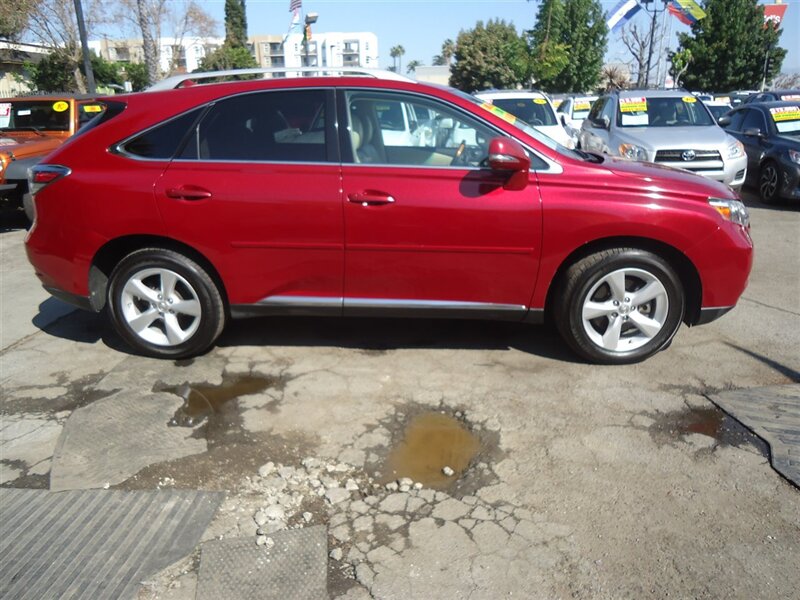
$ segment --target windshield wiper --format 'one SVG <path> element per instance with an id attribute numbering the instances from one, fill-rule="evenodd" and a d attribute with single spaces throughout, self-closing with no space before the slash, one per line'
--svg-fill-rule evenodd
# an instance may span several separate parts
<path id="1" fill-rule="evenodd" d="M 39 135 L 45 135 L 41 133 L 41 128 L 36 127 L 32 126 L 26 126 L 24 127 L 10 127 L 0 128 L 0 131 L 26 131 L 28 130 L 36 132 Z"/>

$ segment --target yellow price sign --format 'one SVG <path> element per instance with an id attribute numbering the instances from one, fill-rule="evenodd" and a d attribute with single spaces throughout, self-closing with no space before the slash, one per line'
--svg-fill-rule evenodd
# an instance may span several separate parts
<path id="1" fill-rule="evenodd" d="M 685 103 L 696 103 L 697 101 L 697 99 L 695 97 L 691 96 L 686 96 L 682 98 L 682 101 Z"/>
<path id="2" fill-rule="evenodd" d="M 62 101 L 56 101 L 52 106 L 53 111 L 58 112 L 63 112 L 67 110 L 68 110 L 69 106 L 68 102 Z"/>
<path id="3" fill-rule="evenodd" d="M 775 122 L 780 122 L 800 120 L 800 106 L 788 106 L 784 107 L 769 108 L 772 117 Z"/>
<path id="4" fill-rule="evenodd" d="M 587 101 L 583 102 L 576 102 L 575 106 L 574 107 L 574 111 L 585 111 L 590 110 L 591 106 L 591 103 Z"/>
<path id="5" fill-rule="evenodd" d="M 634 97 L 630 98 L 624 98 L 620 99 L 620 112 L 624 113 L 643 112 L 647 112 L 647 105 L 646 98 L 642 97 Z"/>
<path id="6" fill-rule="evenodd" d="M 545 99 L 541 98 L 535 98 L 534 101 L 534 103 L 542 105 L 547 104 L 547 102 Z"/>
<path id="7" fill-rule="evenodd" d="M 101 105 L 94 104 L 91 104 L 87 105 L 83 105 L 82 108 L 83 112 L 88 113 L 97 113 L 102 112 L 103 108 Z"/>

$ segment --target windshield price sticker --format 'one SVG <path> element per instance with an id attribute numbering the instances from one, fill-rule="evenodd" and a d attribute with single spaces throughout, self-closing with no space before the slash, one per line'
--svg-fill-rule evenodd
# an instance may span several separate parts
<path id="1" fill-rule="evenodd" d="M 682 98 L 682 101 L 685 103 L 696 103 L 697 101 L 698 100 L 694 97 L 690 96 L 686 96 Z"/>
<path id="2" fill-rule="evenodd" d="M 84 105 L 82 106 L 82 110 L 86 113 L 95 113 L 102 112 L 102 105 L 91 104 L 89 105 Z"/>
<path id="3" fill-rule="evenodd" d="M 513 115 L 494 105 L 489 103 L 481 103 L 481 108 L 490 112 L 512 124 L 516 122 L 517 118 Z"/>
<path id="4" fill-rule="evenodd" d="M 12 104 L 10 103 L 0 103 L 0 117 L 9 117 L 11 113 Z"/>
<path id="5" fill-rule="evenodd" d="M 800 106 L 788 106 L 786 107 L 780 107 L 770 108 L 770 112 L 774 121 L 777 122 L 791 121 L 800 120 Z"/>
<path id="6" fill-rule="evenodd" d="M 583 100 L 575 102 L 574 111 L 587 111 L 591 109 L 591 102 L 587 100 Z"/>
<path id="7" fill-rule="evenodd" d="M 534 103 L 542 105 L 546 104 L 547 102 L 545 99 L 541 98 L 535 98 L 534 101 Z"/>
<path id="8" fill-rule="evenodd" d="M 624 98 L 620 99 L 620 110 L 622 113 L 645 112 L 647 111 L 647 105 L 646 98 L 642 97 L 636 98 Z"/>
<path id="9" fill-rule="evenodd" d="M 66 111 L 69 107 L 68 103 L 64 101 L 58 101 L 54 103 L 52 107 L 53 111 L 58 112 L 62 112 Z"/>
<path id="10" fill-rule="evenodd" d="M 783 95 L 782 94 L 781 99 L 785 101 L 796 101 L 800 100 L 800 94 L 786 94 L 788 95 Z"/>

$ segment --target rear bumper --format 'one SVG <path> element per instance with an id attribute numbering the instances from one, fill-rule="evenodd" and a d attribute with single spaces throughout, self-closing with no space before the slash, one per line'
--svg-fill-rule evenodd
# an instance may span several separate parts
<path id="1" fill-rule="evenodd" d="M 93 311 L 89 298 L 75 294 L 70 293 L 50 286 L 43 286 L 46 291 L 56 298 L 66 303 L 86 311 Z"/>
<path id="2" fill-rule="evenodd" d="M 699 318 L 691 325 L 703 325 L 712 322 L 721 317 L 734 308 L 734 306 L 730 306 L 726 307 L 706 308 L 701 308 Z"/>

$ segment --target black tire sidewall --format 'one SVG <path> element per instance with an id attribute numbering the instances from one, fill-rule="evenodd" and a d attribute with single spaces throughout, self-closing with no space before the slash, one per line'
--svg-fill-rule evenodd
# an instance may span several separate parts
<path id="1" fill-rule="evenodd" d="M 639 362 L 658 352 L 669 344 L 679 328 L 683 318 L 685 307 L 685 300 L 679 277 L 667 263 L 657 256 L 645 251 L 629 249 L 609 256 L 590 267 L 579 276 L 568 300 L 567 322 L 568 327 L 567 340 L 578 353 L 591 361 L 603 364 L 626 364 Z M 664 325 L 657 335 L 642 347 L 626 352 L 616 352 L 603 349 L 596 345 L 584 330 L 582 315 L 584 302 L 587 294 L 598 281 L 611 272 L 625 268 L 643 270 L 658 278 L 667 291 L 669 306 Z"/>
<path id="2" fill-rule="evenodd" d="M 183 358 L 199 354 L 208 349 L 218 336 L 222 328 L 220 320 L 224 320 L 219 291 L 214 283 L 205 271 L 193 261 L 173 251 L 148 249 L 135 252 L 121 261 L 112 273 L 108 290 L 108 306 L 110 318 L 117 332 L 129 346 L 142 355 L 159 358 Z M 142 340 L 130 327 L 121 312 L 121 295 L 125 284 L 133 274 L 151 268 L 160 268 L 172 270 L 186 279 L 196 293 L 201 305 L 200 323 L 196 332 L 186 341 L 176 346 L 162 346 Z"/>

